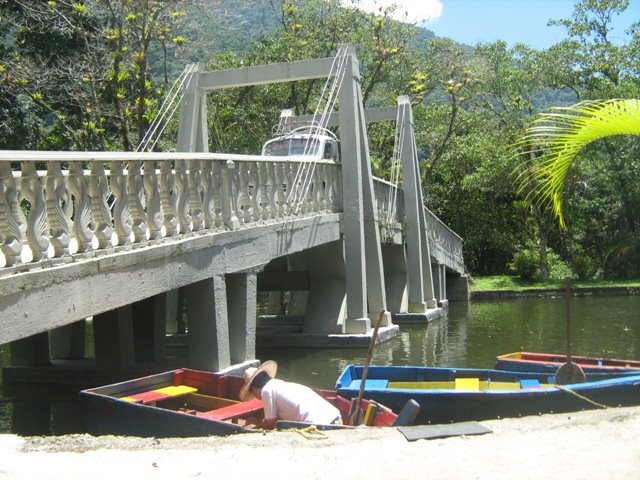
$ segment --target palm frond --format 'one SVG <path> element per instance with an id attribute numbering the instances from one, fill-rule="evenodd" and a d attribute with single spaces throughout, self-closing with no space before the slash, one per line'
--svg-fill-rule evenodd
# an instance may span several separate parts
<path id="1" fill-rule="evenodd" d="M 618 135 L 640 135 L 640 99 L 615 99 L 603 101 L 585 101 L 569 107 L 556 108 L 539 116 L 516 145 L 519 154 L 533 159 L 530 167 L 518 177 L 519 192 L 525 194 L 532 201 L 542 208 L 550 208 L 563 228 L 565 224 L 563 210 L 563 196 L 566 180 L 574 160 L 580 150 L 590 143 L 606 137 Z"/>

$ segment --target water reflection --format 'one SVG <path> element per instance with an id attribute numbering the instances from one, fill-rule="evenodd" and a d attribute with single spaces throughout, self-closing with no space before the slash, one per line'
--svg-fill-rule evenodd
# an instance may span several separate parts
<path id="1" fill-rule="evenodd" d="M 462 303 L 451 303 L 447 318 L 436 320 L 426 325 L 403 325 L 399 336 L 375 347 L 371 364 L 378 365 L 417 365 L 492 368 L 497 355 L 514 351 L 565 352 L 565 303 L 563 298 Z M 640 296 L 630 297 L 610 297 L 577 298 L 572 301 L 573 354 L 635 359 L 640 359 Z M 364 364 L 367 348 L 266 350 L 258 346 L 257 356 L 262 360 L 273 359 L 279 362 L 279 378 L 296 381 L 320 388 L 334 388 L 336 380 L 347 364 Z M 30 402 L 0 402 L 0 432 L 12 432 L 26 434 L 62 434 L 82 431 L 74 402 L 49 401 L 41 392 L 33 392 Z M 0 347 L 0 366 L 7 365 L 9 348 L 5 345 Z"/>

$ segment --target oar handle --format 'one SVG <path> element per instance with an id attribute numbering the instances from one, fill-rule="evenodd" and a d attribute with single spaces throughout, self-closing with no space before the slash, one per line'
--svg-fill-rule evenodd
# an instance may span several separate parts
<path id="1" fill-rule="evenodd" d="M 352 413 L 354 420 L 358 415 L 358 414 L 365 389 L 365 384 L 368 373 L 369 366 L 371 361 L 374 346 L 376 342 L 378 331 L 384 317 L 385 311 L 384 309 L 380 311 L 373 331 L 363 370 L 359 392 Z"/>
<path id="2" fill-rule="evenodd" d="M 567 363 L 571 363 L 572 359 L 571 354 L 571 304 L 572 298 L 571 279 L 566 277 L 565 282 L 565 306 L 566 328 L 566 345 L 567 357 L 566 359 Z"/>

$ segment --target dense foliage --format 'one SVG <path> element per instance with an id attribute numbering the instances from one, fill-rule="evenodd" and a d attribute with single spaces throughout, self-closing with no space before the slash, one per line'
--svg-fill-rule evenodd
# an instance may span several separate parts
<path id="1" fill-rule="evenodd" d="M 339 44 L 354 44 L 361 64 L 363 96 L 368 107 L 394 105 L 399 94 L 412 97 L 426 203 L 465 240 L 465 257 L 470 273 L 479 275 L 504 273 L 520 264 L 524 274 L 542 278 L 566 274 L 569 268 L 579 277 L 640 277 L 640 146 L 637 138 L 615 138 L 590 144 L 569 174 L 565 194 L 567 229 L 560 229 L 553 219 L 518 193 L 516 177 L 536 156 L 518 157 L 513 146 L 538 113 L 549 107 L 568 105 L 585 99 L 640 98 L 640 26 L 629 25 L 629 41 L 621 45 L 611 42 L 612 18 L 629 7 L 628 0 L 577 0 L 571 19 L 549 19 L 566 29 L 566 39 L 542 52 L 523 45 L 508 46 L 505 42 L 467 46 L 434 36 L 427 30 L 391 19 L 392 9 L 380 9 L 374 16 L 355 8 L 359 0 L 193 0 L 178 2 L 158 0 L 0 0 L 0 149 L 135 149 L 172 83 L 188 62 L 204 62 L 208 70 L 336 55 Z M 256 153 L 269 136 L 282 108 L 292 108 L 299 114 L 315 112 L 323 85 L 319 80 L 230 90 L 208 95 L 211 150 Z M 377 124 L 369 127 L 373 171 L 379 176 L 388 176 L 395 125 Z M 158 148 L 172 148 L 175 120 Z"/>

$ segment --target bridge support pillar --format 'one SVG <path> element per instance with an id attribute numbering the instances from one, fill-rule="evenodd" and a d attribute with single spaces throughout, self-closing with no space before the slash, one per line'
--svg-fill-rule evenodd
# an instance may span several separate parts
<path id="1" fill-rule="evenodd" d="M 131 304 L 123 307 L 96 315 L 93 319 L 96 367 L 100 368 L 111 369 L 122 369 L 135 365 L 134 339 L 133 332 L 132 309 Z"/>
<path id="2" fill-rule="evenodd" d="M 227 304 L 233 307 L 228 311 L 230 354 L 230 360 L 232 364 L 239 364 L 249 360 L 255 359 L 256 325 L 257 273 L 239 273 L 237 274 L 228 274 L 226 278 Z"/>
<path id="3" fill-rule="evenodd" d="M 446 265 L 435 263 L 437 264 L 432 264 L 432 269 L 435 273 L 433 277 L 434 283 L 434 293 L 439 306 L 446 305 L 447 298 L 446 285 Z"/>
<path id="4" fill-rule="evenodd" d="M 407 280 L 407 273 L 404 248 L 403 245 L 382 245 L 382 252 L 385 276 L 386 296 L 386 301 L 388 309 L 392 314 L 408 311 Z"/>
<path id="5" fill-rule="evenodd" d="M 133 327 L 135 350 L 135 357 L 136 361 L 147 362 L 157 361 L 164 358 L 164 341 L 166 332 L 167 318 L 167 312 L 173 310 L 168 303 L 170 299 L 168 293 L 162 293 L 135 303 L 132 307 Z"/>
<path id="6" fill-rule="evenodd" d="M 288 256 L 291 268 L 296 271 L 306 271 L 308 275 L 308 292 L 295 292 L 297 302 L 294 306 L 298 309 L 289 314 L 304 313 L 303 334 L 325 334 L 346 333 L 343 320 L 346 315 L 346 291 L 345 266 L 342 242 L 338 241 L 310 249 L 302 253 Z M 302 313 L 300 309 L 303 298 L 305 307 Z"/>
<path id="7" fill-rule="evenodd" d="M 72 324 L 63 326 L 49 332 L 50 346 L 50 354 L 51 358 L 64 359 L 84 359 L 86 328 L 86 321 L 82 320 Z"/>
<path id="8" fill-rule="evenodd" d="M 189 349 L 189 365 L 193 368 L 212 371 L 217 371 L 231 366 L 226 283 L 224 274 L 218 274 L 213 277 L 192 284 L 186 287 L 187 305 L 187 325 Z"/>
<path id="9" fill-rule="evenodd" d="M 456 275 L 450 277 L 448 284 L 447 294 L 449 301 L 469 301 L 470 297 L 469 283 L 467 275 Z"/>

